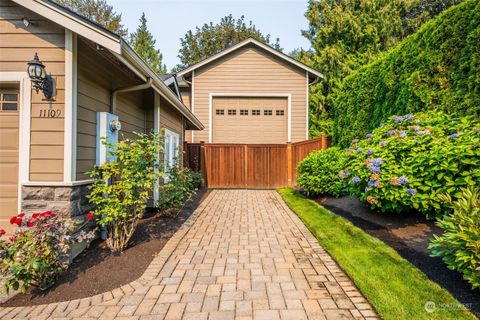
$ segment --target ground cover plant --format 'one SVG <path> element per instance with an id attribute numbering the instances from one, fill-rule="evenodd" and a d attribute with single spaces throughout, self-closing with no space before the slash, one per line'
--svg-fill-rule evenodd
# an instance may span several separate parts
<path id="1" fill-rule="evenodd" d="M 90 193 L 87 197 L 91 203 L 95 204 L 96 208 L 92 211 L 96 218 L 96 222 L 107 230 L 107 244 L 113 252 L 120 252 L 125 249 L 136 228 L 139 221 L 142 217 L 148 201 L 151 197 L 155 185 L 162 174 L 159 170 L 157 158 L 162 151 L 162 138 L 160 134 L 154 133 L 136 133 L 133 139 L 123 137 L 118 143 L 104 142 L 116 160 L 107 162 L 95 168 L 90 174 L 94 181 L 90 188 Z"/>
<path id="2" fill-rule="evenodd" d="M 368 203 L 374 208 L 382 211 L 397 212 L 408 211 L 414 209 L 426 214 L 430 217 L 440 216 L 451 209 L 437 196 L 441 194 L 449 194 L 456 199 L 461 193 L 461 188 L 477 184 L 480 178 L 480 124 L 472 117 L 454 117 L 441 112 L 429 112 L 416 115 L 394 116 L 360 140 L 355 139 L 347 151 L 348 156 L 345 169 L 341 173 L 342 178 L 348 183 L 348 188 L 351 194 Z"/>
<path id="3" fill-rule="evenodd" d="M 381 241 L 367 234 L 343 218 L 332 213 L 312 200 L 306 198 L 292 188 L 283 188 L 278 191 L 286 203 L 300 218 L 319 241 L 322 246 L 329 252 L 339 265 L 351 278 L 383 319 L 476 319 L 473 315 L 469 312 L 443 288 L 431 281 L 419 270 L 403 258 L 393 249 Z M 435 303 L 438 307 L 432 312 L 427 312 L 425 306 L 428 301 Z M 451 306 L 446 308 L 441 308 L 442 305 Z"/>
<path id="4" fill-rule="evenodd" d="M 356 71 L 344 80 L 339 89 L 334 92 L 332 99 L 333 105 L 331 109 L 334 119 L 333 143 L 346 148 L 352 139 L 363 136 L 389 117 L 393 115 L 412 113 L 428 110 L 436 110 L 463 115 L 479 116 L 480 112 L 480 38 L 480 2 L 476 0 L 468 0 L 445 11 L 436 18 L 424 24 L 419 31 L 409 37 L 387 54 L 370 64 Z"/>
<path id="5" fill-rule="evenodd" d="M 322 150 L 311 153 L 303 160 L 299 164 L 297 168 L 297 183 L 307 194 L 312 195 L 327 194 L 335 196 L 340 196 L 344 191 L 344 183 L 338 174 L 345 167 L 346 156 L 344 151 L 335 147 Z"/>
<path id="6" fill-rule="evenodd" d="M 432 256 L 437 257 L 441 257 L 450 269 L 463 273 L 465 279 L 471 284 L 473 288 L 480 288 L 480 189 L 471 187 L 473 188 L 464 189 L 461 196 L 454 202 L 450 195 L 441 195 L 441 199 L 452 207 L 453 213 L 441 218 L 437 222 L 438 226 L 444 229 L 445 233 L 441 235 L 435 235 L 431 242 L 429 247 L 432 251 Z"/>

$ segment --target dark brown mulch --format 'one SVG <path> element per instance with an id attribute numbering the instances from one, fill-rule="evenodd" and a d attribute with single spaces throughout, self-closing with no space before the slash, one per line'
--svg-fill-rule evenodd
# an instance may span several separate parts
<path id="1" fill-rule="evenodd" d="M 449 270 L 440 258 L 429 257 L 430 252 L 428 248 L 429 241 L 434 234 L 442 234 L 442 229 L 436 226 L 434 221 L 426 219 L 424 215 L 417 212 L 411 212 L 402 214 L 386 213 L 377 212 L 370 209 L 362 202 L 352 197 L 335 198 L 326 196 L 314 200 L 336 214 L 345 218 L 369 234 L 381 240 L 393 248 L 404 258 L 421 270 L 427 277 L 447 290 L 461 303 L 471 310 L 476 316 L 480 318 L 480 289 L 472 290 L 467 281 L 463 280 L 462 275 L 456 271 Z"/>
<path id="2" fill-rule="evenodd" d="M 157 217 L 149 217 L 141 221 L 131 240 L 129 247 L 120 255 L 113 255 L 103 242 L 99 240 L 94 241 L 91 246 L 76 258 L 67 271 L 60 275 L 54 286 L 44 292 L 37 289 L 32 289 L 26 294 L 19 294 L 0 305 L 2 307 L 27 306 L 65 301 L 88 297 L 112 290 L 139 278 L 149 265 L 155 256 L 172 236 L 187 219 L 208 194 L 208 190 L 202 188 L 194 198 L 189 201 L 182 210 L 177 218 Z"/>

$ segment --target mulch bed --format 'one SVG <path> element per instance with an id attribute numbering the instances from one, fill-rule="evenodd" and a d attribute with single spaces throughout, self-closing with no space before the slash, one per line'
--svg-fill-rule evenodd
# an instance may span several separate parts
<path id="1" fill-rule="evenodd" d="M 187 203 L 177 218 L 160 217 L 162 218 L 148 217 L 142 220 L 132 238 L 129 247 L 120 255 L 113 255 L 103 241 L 95 240 L 90 247 L 77 257 L 66 271 L 57 280 L 54 286 L 44 292 L 37 289 L 32 289 L 26 294 L 18 294 L 0 305 L 2 307 L 28 306 L 65 301 L 88 297 L 115 289 L 138 279 L 144 272 L 155 256 L 179 228 L 188 218 L 208 194 L 208 190 L 200 189 L 194 198 Z"/>
<path id="2" fill-rule="evenodd" d="M 400 214 L 376 212 L 367 207 L 364 203 L 352 197 L 335 198 L 331 197 L 321 197 L 314 200 L 336 214 L 345 218 L 369 234 L 381 240 L 394 249 L 404 258 L 421 270 L 427 277 L 447 290 L 460 302 L 472 311 L 476 316 L 480 318 L 480 289 L 472 290 L 468 282 L 464 280 L 459 272 L 449 270 L 440 258 L 429 257 L 428 243 L 434 234 L 442 234 L 442 229 L 436 226 L 433 220 L 427 220 L 421 213 L 415 212 Z"/>

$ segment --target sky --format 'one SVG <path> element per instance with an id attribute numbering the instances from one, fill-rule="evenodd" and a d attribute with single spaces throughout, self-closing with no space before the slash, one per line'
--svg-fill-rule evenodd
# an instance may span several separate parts
<path id="1" fill-rule="evenodd" d="M 270 34 L 272 39 L 280 38 L 280 45 L 284 48 L 284 52 L 288 53 L 297 48 L 303 47 L 305 49 L 309 48 L 309 42 L 301 34 L 301 30 L 308 28 L 308 22 L 304 16 L 307 6 L 307 0 L 178 0 L 107 0 L 109 4 L 113 5 L 116 12 L 121 13 L 124 26 L 128 28 L 129 33 L 133 33 L 138 25 L 142 11 L 146 14 L 148 28 L 156 40 L 156 47 L 161 50 L 168 71 L 180 61 L 177 56 L 180 48 L 180 40 L 188 30 L 194 30 L 196 26 L 200 26 L 211 21 L 215 24 L 223 17 L 231 13 L 235 19 L 244 14 L 246 22 L 251 20 L 263 34 Z"/>

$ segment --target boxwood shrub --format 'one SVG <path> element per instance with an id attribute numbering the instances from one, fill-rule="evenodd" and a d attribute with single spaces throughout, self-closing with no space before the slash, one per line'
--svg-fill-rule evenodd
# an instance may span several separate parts
<path id="1" fill-rule="evenodd" d="M 328 149 L 314 152 L 307 156 L 304 160 L 300 162 L 297 168 L 297 183 L 308 195 L 328 194 L 338 196 L 342 194 L 344 187 L 344 183 L 337 173 L 344 167 L 346 158 L 344 151 L 334 147 L 333 147 Z"/>
<path id="2" fill-rule="evenodd" d="M 439 194 L 450 194 L 454 199 L 460 195 L 462 187 L 478 184 L 480 180 L 480 124 L 472 117 L 454 117 L 441 112 L 430 112 L 416 115 L 395 116 L 360 140 L 354 140 L 348 150 L 346 168 L 342 173 L 342 178 L 348 182 L 348 188 L 352 194 L 383 211 L 402 211 L 414 209 L 432 216 L 442 215 L 448 208 L 439 198 Z"/>

